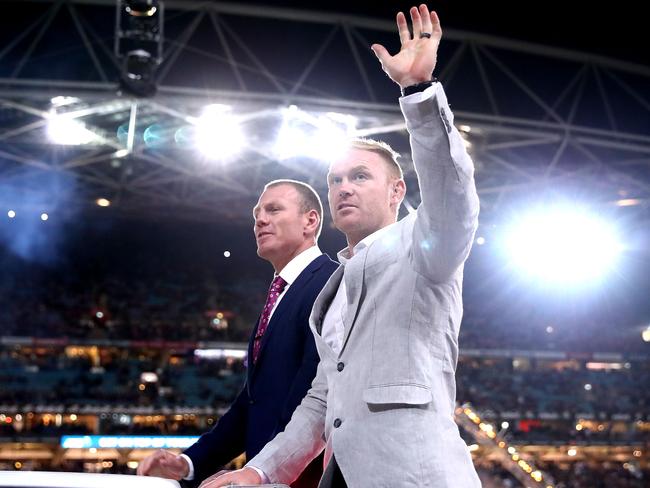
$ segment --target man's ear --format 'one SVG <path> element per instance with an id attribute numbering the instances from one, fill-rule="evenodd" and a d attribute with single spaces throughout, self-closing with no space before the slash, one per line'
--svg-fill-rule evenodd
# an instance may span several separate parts
<path id="1" fill-rule="evenodd" d="M 390 198 L 391 200 L 391 204 L 399 205 L 404 198 L 406 191 L 406 187 L 405 183 L 403 179 L 397 179 L 393 181 L 392 185 Z"/>
<path id="2" fill-rule="evenodd" d="M 306 219 L 307 217 L 305 228 L 305 234 L 312 234 L 315 236 L 318 230 L 320 223 L 320 218 L 317 211 L 314 209 L 312 209 L 306 213 Z"/>

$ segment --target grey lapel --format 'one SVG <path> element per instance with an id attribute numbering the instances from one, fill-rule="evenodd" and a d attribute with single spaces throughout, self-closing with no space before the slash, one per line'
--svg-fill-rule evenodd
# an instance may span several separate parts
<path id="1" fill-rule="evenodd" d="M 347 262 L 344 268 L 344 276 L 346 288 L 347 310 L 344 319 L 344 339 L 339 357 L 343 353 L 355 323 L 359 308 L 364 286 L 364 277 L 365 265 L 369 249 L 368 247 L 363 254 L 362 259 L 352 259 Z"/>

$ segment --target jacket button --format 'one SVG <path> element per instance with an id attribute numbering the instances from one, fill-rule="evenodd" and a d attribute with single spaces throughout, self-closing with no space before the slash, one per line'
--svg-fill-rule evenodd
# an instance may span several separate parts
<path id="1" fill-rule="evenodd" d="M 337 369 L 340 373 L 344 368 L 344 364 L 343 362 L 339 362 L 337 365 Z"/>
<path id="2" fill-rule="evenodd" d="M 336 428 L 340 427 L 342 421 L 338 418 L 334 420 L 333 425 Z"/>

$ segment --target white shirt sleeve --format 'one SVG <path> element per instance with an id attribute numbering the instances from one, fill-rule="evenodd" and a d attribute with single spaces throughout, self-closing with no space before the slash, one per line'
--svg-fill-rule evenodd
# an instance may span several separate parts
<path id="1" fill-rule="evenodd" d="M 194 478 L 194 468 L 193 463 L 190 457 L 184 454 L 180 454 L 180 458 L 181 456 L 187 462 L 189 470 L 188 471 L 188 475 L 184 478 L 182 479 L 187 480 L 193 480 Z"/>

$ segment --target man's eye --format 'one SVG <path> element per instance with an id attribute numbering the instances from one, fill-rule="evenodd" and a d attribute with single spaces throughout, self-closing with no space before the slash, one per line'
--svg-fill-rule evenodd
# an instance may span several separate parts
<path id="1" fill-rule="evenodd" d="M 356 180 L 365 180 L 367 179 L 367 175 L 363 173 L 359 173 L 354 176 L 355 181 Z"/>

